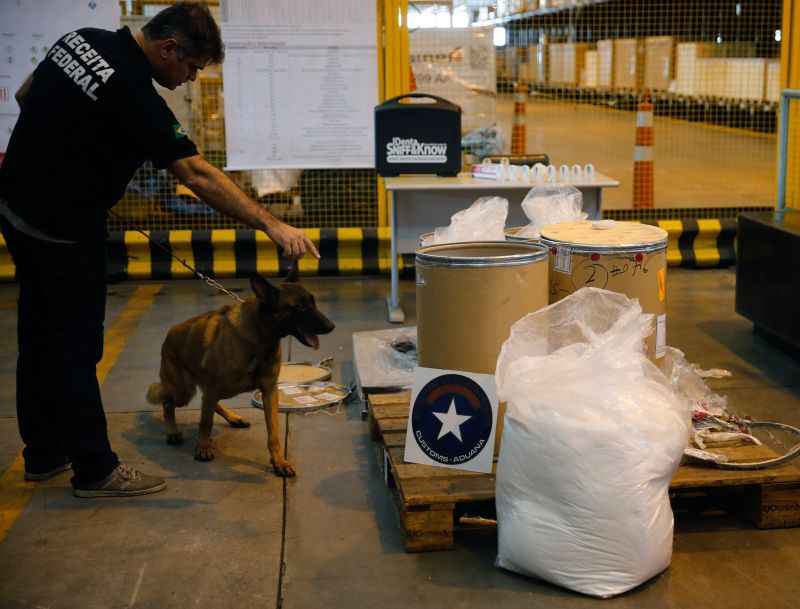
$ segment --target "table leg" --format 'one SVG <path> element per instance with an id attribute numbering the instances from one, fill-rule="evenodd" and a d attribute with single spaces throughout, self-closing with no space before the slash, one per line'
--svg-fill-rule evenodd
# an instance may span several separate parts
<path id="1" fill-rule="evenodd" d="M 596 187 L 580 187 L 583 197 L 583 211 L 587 213 L 589 220 L 596 220 L 601 219 L 602 215 L 601 212 L 602 188 Z"/>
<path id="2" fill-rule="evenodd" d="M 388 319 L 390 323 L 403 323 L 405 320 L 405 316 L 399 301 L 399 284 L 397 218 L 394 191 L 388 191 L 388 199 L 390 223 L 390 242 L 391 272 L 390 281 L 391 285 L 390 294 L 387 300 Z"/>

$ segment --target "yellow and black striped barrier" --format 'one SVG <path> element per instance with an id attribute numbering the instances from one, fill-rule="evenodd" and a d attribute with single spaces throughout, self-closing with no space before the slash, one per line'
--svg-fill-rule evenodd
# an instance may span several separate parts
<path id="1" fill-rule="evenodd" d="M 245 277 L 257 273 L 267 276 L 284 275 L 288 269 L 287 261 L 279 256 L 278 248 L 264 233 L 252 230 L 231 230 L 196 231 L 153 231 L 149 233 L 150 239 L 137 232 L 116 233 L 109 238 L 109 277 L 121 279 L 166 279 L 192 276 L 192 272 L 175 259 L 172 254 L 203 274 L 215 277 Z M 320 260 L 307 256 L 299 261 L 299 272 L 303 275 L 364 275 L 388 273 L 390 268 L 389 228 L 327 228 L 304 230 L 321 254 Z"/>
<path id="2" fill-rule="evenodd" d="M 646 221 L 646 223 L 656 225 L 667 231 L 668 237 L 667 259 L 669 266 L 678 266 L 686 268 L 717 268 L 735 265 L 736 261 L 735 241 L 738 222 L 733 218 L 726 219 L 691 219 Z"/>
<path id="3" fill-rule="evenodd" d="M 216 230 L 194 230 L 152 231 L 148 233 L 156 245 L 139 232 L 131 231 L 112 233 L 108 241 L 108 273 L 111 280 L 138 279 L 165 280 L 175 278 L 191 277 L 192 273 L 170 254 L 174 255 L 202 273 L 214 277 L 245 277 L 257 273 L 267 276 L 282 276 L 287 270 L 286 261 L 279 257 L 275 244 L 263 233 L 251 230 L 220 229 Z M 323 276 L 388 274 L 390 269 L 390 234 L 388 228 L 326 228 L 304 230 L 320 251 L 320 261 L 307 256 L 299 261 L 300 274 Z M 723 267 L 735 264 L 736 219 L 715 219 L 651 220 L 646 222 L 664 228 L 669 234 L 667 257 L 669 265 L 690 268 Z M 0 280 L 14 280 L 15 266 L 0 235 Z M 406 277 L 413 268 L 413 254 L 400 256 L 400 273 Z"/>

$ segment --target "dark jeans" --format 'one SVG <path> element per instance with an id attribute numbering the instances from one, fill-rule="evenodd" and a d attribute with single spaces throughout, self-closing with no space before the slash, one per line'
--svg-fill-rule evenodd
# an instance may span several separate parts
<path id="1" fill-rule="evenodd" d="M 103 329 L 106 299 L 106 253 L 104 239 L 74 244 L 53 243 L 36 239 L 18 231 L 5 218 L 0 218 L 0 226 L 15 264 L 19 288 L 18 311 L 17 413 L 20 433 L 25 445 L 23 452 L 27 471 L 40 471 L 60 462 L 65 455 L 71 459 L 74 473 L 73 485 L 79 486 L 105 478 L 119 463 L 116 454 L 111 450 L 96 370 L 103 353 Z"/>

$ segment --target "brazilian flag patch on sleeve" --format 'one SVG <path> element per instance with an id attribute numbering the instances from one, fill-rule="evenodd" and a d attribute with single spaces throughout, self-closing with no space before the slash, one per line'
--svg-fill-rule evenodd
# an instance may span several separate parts
<path id="1" fill-rule="evenodd" d="M 175 138 L 176 139 L 185 138 L 183 137 L 188 137 L 188 135 L 183 128 L 179 123 L 175 123 L 173 126 L 173 130 Z"/>

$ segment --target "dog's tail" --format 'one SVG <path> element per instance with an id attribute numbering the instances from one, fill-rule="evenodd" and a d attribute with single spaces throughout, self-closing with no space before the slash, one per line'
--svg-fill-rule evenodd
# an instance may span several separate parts
<path id="1" fill-rule="evenodd" d="M 146 395 L 146 399 L 150 404 L 157 405 L 163 404 L 168 397 L 161 383 L 154 383 L 149 386 Z"/>

